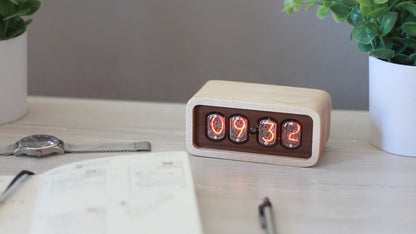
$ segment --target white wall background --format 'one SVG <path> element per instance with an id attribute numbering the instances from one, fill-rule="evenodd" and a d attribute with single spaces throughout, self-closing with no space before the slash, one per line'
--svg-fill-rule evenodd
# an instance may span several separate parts
<path id="1" fill-rule="evenodd" d="M 86 0 L 82 1 L 60 0 L 43 0 L 43 7 L 33 16 L 34 20 L 29 27 L 29 94 L 59 96 L 175 102 L 185 102 L 209 79 L 234 80 L 324 89 L 330 93 L 333 99 L 333 107 L 339 109 L 368 109 L 368 68 L 367 55 L 359 52 L 354 41 L 349 40 L 351 28 L 347 23 L 338 24 L 330 17 L 322 22 L 315 17 L 315 10 L 306 13 L 302 11 L 290 16 L 281 12 L 284 0 Z"/>

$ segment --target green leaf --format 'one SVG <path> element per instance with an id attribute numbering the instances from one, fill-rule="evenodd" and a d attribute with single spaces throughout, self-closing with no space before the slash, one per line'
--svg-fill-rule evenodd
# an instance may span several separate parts
<path id="1" fill-rule="evenodd" d="M 353 0 L 341 0 L 341 3 L 346 6 L 350 8 L 354 8 L 355 6 L 355 1 Z"/>
<path id="2" fill-rule="evenodd" d="M 364 5 L 360 5 L 360 10 L 362 13 L 362 15 L 367 16 L 372 10 L 373 9 L 369 6 Z"/>
<path id="3" fill-rule="evenodd" d="M 292 7 L 288 7 L 283 9 L 282 8 L 282 12 L 286 12 L 287 14 L 292 15 L 293 13 L 293 8 Z"/>
<path id="4" fill-rule="evenodd" d="M 295 11 L 299 11 L 302 6 L 303 2 L 302 4 L 302 0 L 293 0 L 293 7 Z"/>
<path id="5" fill-rule="evenodd" d="M 373 49 L 371 45 L 367 44 L 365 44 L 358 42 L 358 47 L 361 52 L 366 53 L 367 53 Z"/>
<path id="6" fill-rule="evenodd" d="M 384 40 L 387 38 L 380 37 L 381 42 L 382 41 L 377 47 L 377 49 L 388 49 L 393 50 L 393 48 L 394 44 L 391 42 L 387 40 Z"/>
<path id="7" fill-rule="evenodd" d="M 314 3 L 310 3 L 305 9 L 305 11 L 308 11 L 309 10 L 317 4 Z"/>
<path id="8" fill-rule="evenodd" d="M 389 12 L 382 18 L 381 23 L 382 36 L 386 36 L 393 28 L 396 22 L 398 17 L 398 13 L 394 12 Z"/>
<path id="9" fill-rule="evenodd" d="M 302 0 L 284 0 L 284 9 L 283 7 L 282 12 L 285 12 L 290 15 L 293 14 L 294 11 L 298 11 L 301 8 L 302 4 Z"/>
<path id="10" fill-rule="evenodd" d="M 15 18 L 13 18 L 9 20 L 9 27 L 10 29 L 6 36 L 6 40 L 16 37 L 25 32 L 26 28 L 26 27 L 25 23 L 23 19 L 19 17 Z"/>
<path id="11" fill-rule="evenodd" d="M 377 25 L 377 24 L 374 23 L 369 21 L 365 21 L 361 22 L 362 23 L 360 24 L 364 26 L 373 32 L 378 35 L 380 35 L 380 31 Z"/>
<path id="12" fill-rule="evenodd" d="M 0 40 L 3 40 L 4 36 L 4 33 L 2 29 L 4 28 L 4 24 L 3 21 L 0 20 Z"/>
<path id="13" fill-rule="evenodd" d="M 388 0 L 374 0 L 374 3 L 377 4 L 383 4 L 388 2 Z"/>
<path id="14" fill-rule="evenodd" d="M 401 29 L 406 33 L 411 36 L 416 36 L 416 22 L 407 22 L 403 24 L 402 23 Z"/>
<path id="15" fill-rule="evenodd" d="M 16 6 L 8 0 L 0 0 L 0 15 L 4 16 L 9 15 L 9 12 L 14 10 Z"/>
<path id="16" fill-rule="evenodd" d="M 8 40 L 16 37 L 24 33 L 26 29 L 25 27 L 21 27 L 23 28 L 19 28 L 15 30 L 12 30 L 10 34 L 9 33 L 5 39 L 6 40 Z"/>
<path id="17" fill-rule="evenodd" d="M 370 42 L 378 35 L 363 25 L 359 25 L 355 27 L 352 32 L 352 37 L 359 42 L 365 44 L 370 44 Z"/>
<path id="18" fill-rule="evenodd" d="M 395 48 L 395 51 L 396 55 L 402 54 L 407 48 L 407 46 L 403 45 L 401 46 L 397 46 L 399 47 Z"/>
<path id="19" fill-rule="evenodd" d="M 364 6 L 362 5 L 367 6 L 371 6 L 371 0 L 357 0 L 357 2 L 361 5 L 359 6 Z"/>
<path id="20" fill-rule="evenodd" d="M 412 62 L 409 58 L 409 57 L 403 54 L 399 54 L 399 55 L 393 57 L 391 60 L 393 63 L 401 64 L 406 65 L 411 65 L 412 63 Z"/>
<path id="21" fill-rule="evenodd" d="M 340 23 L 346 20 L 348 16 L 342 17 L 339 16 L 335 14 L 331 14 L 333 15 L 333 19 L 338 23 Z"/>
<path id="22" fill-rule="evenodd" d="M 22 10 L 27 9 L 25 10 L 29 10 L 27 14 L 25 15 L 31 15 L 37 11 L 41 6 L 41 2 L 39 1 L 27 1 L 29 2 L 24 2 L 19 5 L 18 8 L 18 9 Z"/>
<path id="23" fill-rule="evenodd" d="M 41 4 L 39 1 L 31 1 L 29 2 L 24 2 L 22 3 L 18 6 L 17 7 L 16 11 L 12 12 L 13 11 L 7 12 L 9 13 L 3 16 L 6 17 L 2 20 L 8 20 L 14 17 L 24 16 L 33 14 L 35 12 L 40 8 Z"/>
<path id="24" fill-rule="evenodd" d="M 293 14 L 294 9 L 293 8 L 293 1 L 291 0 L 285 0 L 284 3 L 284 9 L 283 7 L 282 12 L 285 12 L 290 15 Z"/>
<path id="25" fill-rule="evenodd" d="M 39 9 L 41 5 L 41 2 L 37 0 L 0 0 L 0 40 L 7 40 L 18 36 L 26 31 L 26 27 L 31 21 L 30 19 L 25 21 L 22 17 L 23 16 L 31 15 Z"/>
<path id="26" fill-rule="evenodd" d="M 402 22 L 401 24 L 408 22 L 416 22 L 416 17 L 411 14 L 408 14 L 407 17 L 403 17 L 402 15 L 402 18 L 405 18 L 400 22 Z M 406 16 L 406 14 L 402 14 L 405 16 Z"/>
<path id="27" fill-rule="evenodd" d="M 293 7 L 293 0 L 285 0 L 284 3 L 283 2 L 285 8 L 288 7 Z"/>
<path id="28" fill-rule="evenodd" d="M 405 2 L 401 3 L 395 6 L 398 8 L 402 10 L 408 11 L 410 13 L 414 16 L 416 17 L 416 4 L 409 2 Z"/>
<path id="29" fill-rule="evenodd" d="M 392 39 L 401 43 L 410 48 L 416 49 L 416 39 L 407 38 L 393 37 Z"/>
<path id="30" fill-rule="evenodd" d="M 369 18 L 378 18 L 383 16 L 388 12 L 390 11 L 390 7 L 381 7 L 383 8 L 378 8 L 370 12 L 367 16 Z"/>
<path id="31" fill-rule="evenodd" d="M 392 50 L 386 49 L 377 49 L 372 51 L 371 52 L 370 50 L 369 55 L 372 56 L 382 59 L 388 59 L 392 58 L 395 54 L 396 53 Z"/>
<path id="32" fill-rule="evenodd" d="M 320 6 L 317 10 L 316 15 L 319 19 L 324 19 L 328 16 L 330 8 L 329 10 L 329 8 L 324 6 Z"/>
<path id="33" fill-rule="evenodd" d="M 416 53 L 412 53 L 414 54 L 409 55 L 409 59 L 413 61 L 416 61 Z"/>
<path id="34" fill-rule="evenodd" d="M 364 20 L 364 18 L 359 9 L 360 8 L 353 8 L 347 19 L 350 24 L 356 26 L 362 21 Z"/>
<path id="35" fill-rule="evenodd" d="M 5 18 L 3 20 L 5 21 L 15 17 L 27 15 L 30 11 L 32 9 L 23 9 L 21 10 L 13 13 L 13 14 L 5 16 Z"/>
<path id="36" fill-rule="evenodd" d="M 351 9 L 348 8 L 343 5 L 338 3 L 334 3 L 329 7 L 333 14 L 337 16 L 339 18 L 346 18 L 350 12 Z"/>

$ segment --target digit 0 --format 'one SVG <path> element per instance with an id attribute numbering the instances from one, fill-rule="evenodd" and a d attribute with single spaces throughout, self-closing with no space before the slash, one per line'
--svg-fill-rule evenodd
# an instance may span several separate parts
<path id="1" fill-rule="evenodd" d="M 206 127 L 207 131 L 206 133 L 209 139 L 212 140 L 216 141 L 224 139 L 225 135 L 225 118 L 222 114 L 218 113 L 212 113 L 207 116 Z"/>

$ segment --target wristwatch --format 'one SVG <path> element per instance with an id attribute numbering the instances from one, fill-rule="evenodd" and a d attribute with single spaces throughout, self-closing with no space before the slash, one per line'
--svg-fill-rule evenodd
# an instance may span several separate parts
<path id="1" fill-rule="evenodd" d="M 24 155 L 29 156 L 40 157 L 53 154 L 76 153 L 110 152 L 124 152 L 147 151 L 151 151 L 151 146 L 150 142 L 134 142 L 118 143 L 96 144 L 71 144 L 65 143 L 58 138 L 50 135 L 37 134 L 25 137 L 14 144 L 4 146 L 0 146 L 0 155 L 5 156 L 14 155 L 19 156 Z"/>

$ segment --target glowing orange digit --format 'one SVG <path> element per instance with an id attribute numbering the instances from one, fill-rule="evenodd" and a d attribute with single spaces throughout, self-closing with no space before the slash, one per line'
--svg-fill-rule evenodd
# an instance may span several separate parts
<path id="1" fill-rule="evenodd" d="M 267 132 L 271 135 L 269 136 L 271 137 L 267 138 L 263 136 L 262 139 L 264 141 L 268 143 L 270 143 L 274 141 L 275 139 L 275 132 L 274 134 L 275 126 L 276 124 L 273 122 L 268 122 L 263 124 L 269 125 Z"/>
<path id="2" fill-rule="evenodd" d="M 219 118 L 216 116 L 211 119 L 210 124 L 211 130 L 217 135 L 221 135 L 219 134 L 223 133 L 224 129 L 225 121 L 223 118 Z M 218 120 L 219 120 L 221 124 L 218 131 L 216 128 L 216 126 L 214 126 L 214 124 L 218 118 Z"/>
<path id="3" fill-rule="evenodd" d="M 295 149 L 301 146 L 301 129 L 302 127 L 300 123 L 294 120 L 288 120 L 283 124 L 282 129 L 282 142 L 281 142 L 283 146 L 289 149 Z"/>
<path id="4" fill-rule="evenodd" d="M 244 121 L 240 119 L 235 119 L 233 122 L 233 127 L 238 130 L 239 130 L 239 132 L 237 136 L 237 137 L 241 137 L 241 136 L 246 128 L 246 124 L 245 121 Z M 238 126 L 237 123 L 238 122 L 242 123 L 241 126 Z"/>
<path id="5" fill-rule="evenodd" d="M 276 123 L 273 119 L 266 118 L 259 121 L 258 131 L 259 131 L 258 137 L 258 141 L 261 145 L 266 146 L 272 146 L 276 144 L 277 134 L 277 121 Z"/>
<path id="6" fill-rule="evenodd" d="M 295 142 L 299 142 L 300 140 L 298 135 L 300 131 L 301 127 L 299 123 L 292 123 L 295 124 L 297 127 L 296 131 L 289 134 L 288 137 L 289 140 Z"/>
<path id="7" fill-rule="evenodd" d="M 248 135 L 248 130 L 247 132 L 248 126 L 249 126 L 248 121 L 245 117 L 238 115 L 234 116 L 233 115 L 230 119 L 230 134 L 229 136 L 231 141 L 238 143 L 240 143 L 246 141 L 248 138 L 247 133 Z"/>
<path id="8" fill-rule="evenodd" d="M 215 141 L 216 141 L 224 139 L 225 135 L 225 117 L 219 113 L 212 113 L 207 116 L 207 120 L 206 124 L 207 128 L 207 132 L 206 132 L 208 139 Z"/>

